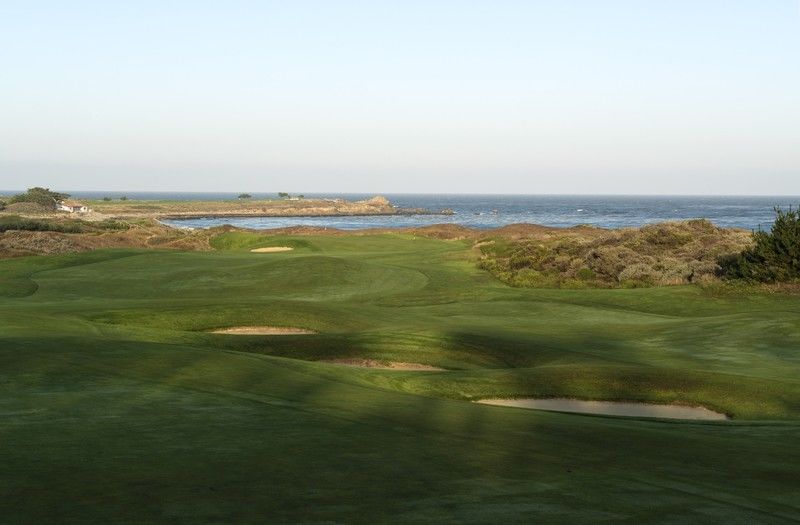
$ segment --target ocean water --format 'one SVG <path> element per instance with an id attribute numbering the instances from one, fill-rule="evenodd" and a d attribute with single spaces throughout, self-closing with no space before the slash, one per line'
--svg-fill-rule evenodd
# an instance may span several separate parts
<path id="1" fill-rule="evenodd" d="M 227 224 L 256 229 L 304 225 L 346 229 L 413 227 L 445 223 L 454 223 L 476 228 L 492 228 L 515 223 L 530 223 L 560 227 L 586 224 L 608 228 L 631 227 L 670 220 L 705 218 L 720 226 L 750 229 L 768 229 L 773 220 L 775 206 L 786 208 L 800 204 L 800 196 L 587 196 L 565 195 L 480 195 L 384 194 L 394 205 L 404 208 L 423 208 L 435 211 L 451 208 L 456 213 L 451 216 L 298 217 L 273 217 L 205 218 L 163 221 L 175 226 L 203 228 Z M 202 200 L 213 199 L 235 199 L 239 193 L 143 192 L 75 192 L 68 192 L 78 199 L 126 196 L 130 199 Z M 306 193 L 305 197 L 325 197 L 355 200 L 371 197 L 375 194 L 333 194 Z M 276 193 L 252 193 L 254 198 L 274 198 Z"/>
<path id="2" fill-rule="evenodd" d="M 482 229 L 492 228 L 515 223 L 529 223 L 561 227 L 586 224 L 607 228 L 633 227 L 663 221 L 705 218 L 720 226 L 753 229 L 769 229 L 774 217 L 774 206 L 786 207 L 799 205 L 800 197 L 683 197 L 623 196 L 549 196 L 492 195 L 399 195 L 386 195 L 394 205 L 405 208 L 424 208 L 433 211 L 452 209 L 456 214 L 449 216 L 298 217 L 205 218 L 165 221 L 175 226 L 203 228 L 225 224 L 258 229 L 302 225 L 346 229 L 416 227 L 434 224 L 451 223 Z M 370 197 L 363 195 L 329 195 L 324 196 L 352 199 Z"/>

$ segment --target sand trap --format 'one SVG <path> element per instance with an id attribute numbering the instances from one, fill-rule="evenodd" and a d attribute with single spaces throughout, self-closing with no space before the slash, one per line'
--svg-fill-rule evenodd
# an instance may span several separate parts
<path id="1" fill-rule="evenodd" d="M 251 249 L 250 252 L 255 253 L 269 253 L 286 252 L 294 250 L 292 247 L 278 246 L 273 247 L 267 247 Z"/>
<path id="2" fill-rule="evenodd" d="M 523 399 L 484 399 L 476 402 L 484 404 L 550 411 L 554 411 L 634 417 L 642 417 L 716 421 L 729 419 L 726 415 L 701 407 L 689 407 L 677 405 L 663 405 L 640 403 L 578 400 L 565 398 L 543 399 L 521 398 Z"/>
<path id="3" fill-rule="evenodd" d="M 237 335 L 291 335 L 314 334 L 317 332 L 301 328 L 287 327 L 260 326 L 244 326 L 240 327 L 233 327 L 215 330 L 211 333 Z"/>
<path id="4" fill-rule="evenodd" d="M 419 371 L 444 371 L 445 369 L 433 366 L 417 363 L 401 362 L 381 361 L 369 359 L 333 359 L 329 360 L 321 360 L 324 362 L 333 364 L 353 367 L 390 370 Z"/>

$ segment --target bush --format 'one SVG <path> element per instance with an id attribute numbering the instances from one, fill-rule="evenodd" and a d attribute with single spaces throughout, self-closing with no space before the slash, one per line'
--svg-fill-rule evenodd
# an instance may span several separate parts
<path id="1" fill-rule="evenodd" d="M 738 230 L 718 228 L 705 219 L 680 222 L 670 222 L 620 230 L 547 229 L 535 231 L 520 239 L 505 239 L 497 237 L 483 240 L 479 245 L 481 257 L 478 265 L 512 286 L 599 287 L 603 288 L 620 287 L 655 286 L 708 282 L 718 278 L 718 259 L 725 254 L 735 254 L 749 246 L 751 242 L 749 233 Z"/>
<path id="2" fill-rule="evenodd" d="M 10 200 L 10 203 L 31 202 L 45 206 L 52 209 L 55 209 L 56 203 L 68 198 L 69 194 L 54 192 L 48 188 L 34 187 L 29 189 L 24 193 L 13 196 Z"/>
<path id="3" fill-rule="evenodd" d="M 720 258 L 719 263 L 722 275 L 729 279 L 740 279 L 761 282 L 786 282 L 800 279 L 800 209 L 796 210 L 790 207 L 788 211 L 775 207 L 776 218 L 769 233 L 761 230 L 753 232 L 754 245 L 738 254 Z"/>
<path id="4" fill-rule="evenodd" d="M 0 200 L 0 211 L 4 210 L 6 208 L 7 204 L 5 201 Z"/>
<path id="5" fill-rule="evenodd" d="M 110 219 L 106 219 L 104 220 L 91 223 L 91 228 L 98 230 L 109 230 L 116 231 L 127 230 L 131 227 L 129 224 L 121 221 Z"/>
<path id="6" fill-rule="evenodd" d="M 18 216 L 9 216 L 0 218 L 0 232 L 11 230 L 40 231 L 49 231 L 65 233 L 80 233 L 84 231 L 84 228 L 80 221 L 56 221 L 22 218 Z"/>

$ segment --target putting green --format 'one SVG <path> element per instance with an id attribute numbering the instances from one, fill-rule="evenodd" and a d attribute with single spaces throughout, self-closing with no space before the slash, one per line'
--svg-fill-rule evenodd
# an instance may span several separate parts
<path id="1" fill-rule="evenodd" d="M 800 518 L 800 451 L 800 298 L 745 289 L 685 287 L 621 290 L 511 289 L 475 267 L 470 243 L 390 235 L 295 237 L 229 232 L 212 239 L 216 253 L 121 250 L 0 261 L 0 439 L 3 444 L 3 473 L 0 477 L 0 514 L 5 522 L 443 522 L 554 522 L 645 521 L 789 522 Z M 725 422 L 662 421 L 547 412 L 479 405 L 473 399 L 514 397 L 587 399 L 704 406 L 733 418 Z M 278 336 L 210 333 L 220 327 L 299 327 L 317 333 Z M 423 368 L 407 370 L 338 366 L 323 361 L 360 362 L 411 363 Z M 266 245 L 294 248 L 275 257 L 255 256 L 249 250 Z"/>

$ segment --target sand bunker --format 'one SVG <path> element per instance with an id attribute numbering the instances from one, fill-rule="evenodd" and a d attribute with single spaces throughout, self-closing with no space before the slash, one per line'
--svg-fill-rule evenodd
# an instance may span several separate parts
<path id="1" fill-rule="evenodd" d="M 369 359 L 331 359 L 321 361 L 323 362 L 346 366 L 365 368 L 391 370 L 418 371 L 442 371 L 446 369 L 418 363 L 401 362 L 381 361 Z"/>
<path id="2" fill-rule="evenodd" d="M 260 326 L 241 326 L 215 330 L 211 333 L 238 335 L 291 335 L 314 334 L 317 332 L 301 328 L 289 327 Z"/>
<path id="3" fill-rule="evenodd" d="M 273 247 L 267 247 L 251 249 L 250 252 L 255 253 L 269 253 L 286 252 L 294 250 L 292 247 L 278 246 Z"/>
<path id="4" fill-rule="evenodd" d="M 662 405 L 641 403 L 598 401 L 589 401 L 563 398 L 543 399 L 521 398 L 523 399 L 484 399 L 476 402 L 484 404 L 541 410 L 634 417 L 642 417 L 716 421 L 729 419 L 726 415 L 701 407 L 690 407 L 675 405 Z"/>

